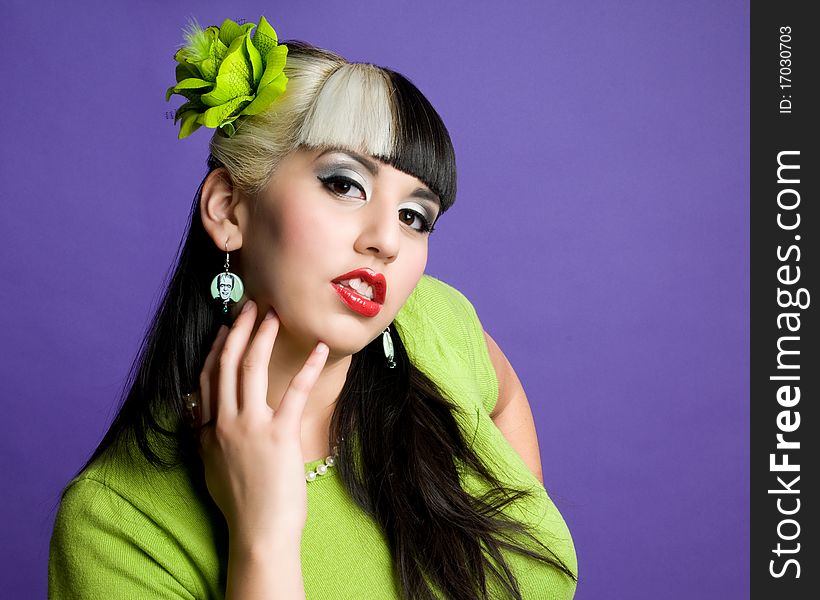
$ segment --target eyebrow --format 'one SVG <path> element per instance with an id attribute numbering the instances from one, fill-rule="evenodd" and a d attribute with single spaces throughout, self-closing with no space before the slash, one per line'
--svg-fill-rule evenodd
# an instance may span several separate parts
<path id="1" fill-rule="evenodd" d="M 317 160 L 327 154 L 334 153 L 339 153 L 344 154 L 360 163 L 375 177 L 379 171 L 379 165 L 373 160 L 359 153 L 349 149 L 341 147 L 329 147 L 321 152 L 317 157 Z M 441 205 L 440 198 L 430 190 L 419 187 L 414 190 L 410 195 L 412 197 L 426 200 L 434 205 L 435 209 L 440 209 Z"/>
<path id="2" fill-rule="evenodd" d="M 379 171 L 379 167 L 377 163 L 363 155 L 348 149 L 340 147 L 329 147 L 323 151 L 317 156 L 317 160 L 326 155 L 332 153 L 339 153 L 344 154 L 360 163 L 373 175 L 377 175 Z"/>
<path id="3" fill-rule="evenodd" d="M 434 222 L 438 218 L 441 207 L 440 200 L 437 195 L 426 189 L 422 188 L 417 188 L 408 196 L 411 198 L 416 198 L 429 205 L 431 212 L 431 218 Z"/>

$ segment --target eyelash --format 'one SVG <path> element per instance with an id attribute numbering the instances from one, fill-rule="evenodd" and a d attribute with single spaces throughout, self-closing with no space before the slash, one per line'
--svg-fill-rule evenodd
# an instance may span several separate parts
<path id="1" fill-rule="evenodd" d="M 318 178 L 330 192 L 338 196 L 348 197 L 334 190 L 332 186 L 339 183 L 348 185 L 356 188 L 364 195 L 365 193 L 361 186 L 355 181 L 347 177 L 339 175 L 334 175 L 330 176 L 319 176 Z M 404 208 L 400 211 L 407 211 L 418 217 L 421 222 L 421 228 L 415 230 L 420 232 L 430 234 L 436 229 L 423 214 L 411 209 Z"/>

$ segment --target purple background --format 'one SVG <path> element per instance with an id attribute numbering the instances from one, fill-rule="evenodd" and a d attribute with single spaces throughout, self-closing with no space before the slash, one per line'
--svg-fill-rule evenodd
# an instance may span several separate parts
<path id="1" fill-rule="evenodd" d="M 190 201 L 204 173 L 208 130 L 180 142 L 166 113 L 181 101 L 164 102 L 164 89 L 173 83 L 173 54 L 188 14 L 206 25 L 265 14 L 283 39 L 296 38 L 399 70 L 412 79 L 439 109 L 455 141 L 460 172 L 458 201 L 433 233 L 428 271 L 462 290 L 514 365 L 528 393 L 538 428 L 545 482 L 573 532 L 580 563 L 579 599 L 731 599 L 748 597 L 749 100 L 748 3 L 706 0 L 681 2 L 623 1 L 494 3 L 490 2 L 230 2 L 206 2 L 60 3 L 4 2 L 2 114 L 3 281 L 12 286 L 0 314 L 4 359 L 0 361 L 6 429 L 0 439 L 3 471 L 1 577 L 7 597 L 45 596 L 47 549 L 58 493 L 100 439 L 115 411 L 116 400 L 183 231 Z"/>

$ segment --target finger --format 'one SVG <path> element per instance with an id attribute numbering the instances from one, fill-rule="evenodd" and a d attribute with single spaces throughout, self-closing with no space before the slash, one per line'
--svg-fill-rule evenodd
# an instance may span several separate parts
<path id="1" fill-rule="evenodd" d="M 218 358 L 223 348 L 226 337 L 229 330 L 227 326 L 222 325 L 219 329 L 204 363 L 199 380 L 199 391 L 200 421 L 194 426 L 201 426 L 209 422 L 216 411 L 215 402 L 212 394 L 218 374 Z"/>
<path id="2" fill-rule="evenodd" d="M 268 370 L 272 351 L 279 328 L 279 321 L 273 309 L 268 309 L 242 361 L 239 386 L 241 394 L 241 402 L 240 411 L 255 416 L 264 414 L 268 408 L 267 402 L 268 380 Z"/>
<path id="3" fill-rule="evenodd" d="M 300 423 L 307 399 L 325 364 L 328 356 L 328 348 L 326 344 L 319 342 L 307 359 L 301 370 L 295 375 L 283 397 L 278 410 L 276 416 L 296 426 Z"/>
<path id="4" fill-rule="evenodd" d="M 256 317 L 256 305 L 253 301 L 248 300 L 237 318 L 228 334 L 218 361 L 219 372 L 217 390 L 219 400 L 216 414 L 217 418 L 222 415 L 229 417 L 235 416 L 238 412 L 238 374 L 239 364 L 245 352 Z"/>

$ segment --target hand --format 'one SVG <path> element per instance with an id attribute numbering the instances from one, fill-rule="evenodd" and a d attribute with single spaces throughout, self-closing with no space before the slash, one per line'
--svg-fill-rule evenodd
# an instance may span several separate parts
<path id="1" fill-rule="evenodd" d="M 276 314 L 270 309 L 250 340 L 257 313 L 255 302 L 248 301 L 230 329 L 222 326 L 206 359 L 200 378 L 201 423 L 200 436 L 200 454 L 203 461 L 208 490 L 226 519 L 233 542 L 237 536 L 247 543 L 270 542 L 287 535 L 299 540 L 307 518 L 307 492 L 301 441 L 301 419 L 308 396 L 324 366 L 328 352 L 327 346 L 319 342 L 290 384 L 276 413 L 267 405 L 268 367 L 279 324 Z"/>

